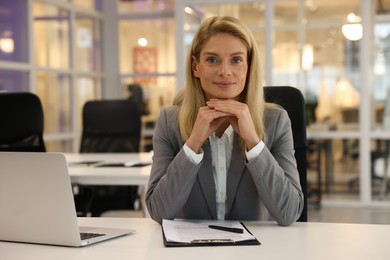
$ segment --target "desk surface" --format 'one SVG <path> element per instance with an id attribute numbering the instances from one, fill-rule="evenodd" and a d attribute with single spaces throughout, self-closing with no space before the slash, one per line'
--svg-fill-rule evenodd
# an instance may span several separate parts
<path id="1" fill-rule="evenodd" d="M 136 167 L 98 167 L 76 166 L 70 166 L 69 171 L 72 183 L 88 185 L 142 185 L 146 187 L 148 183 L 151 167 L 152 166 Z M 121 163 L 135 161 L 151 162 L 151 153 L 85 153 L 83 154 L 77 153 L 75 154 L 65 154 L 67 160 L 70 164 L 78 162 L 93 161 L 103 161 L 109 163 Z"/>
<path id="2" fill-rule="evenodd" d="M 69 169 L 69 173 L 72 184 L 81 185 L 140 185 L 140 199 L 141 207 L 143 210 L 144 216 L 149 216 L 145 202 L 145 194 L 150 176 L 151 166 L 135 167 L 104 167 L 82 166 L 71 166 L 75 163 L 97 161 L 101 161 L 107 163 L 121 163 L 138 161 L 147 162 L 152 162 L 152 153 L 76 153 L 70 154 L 65 154 L 67 161 L 70 165 Z"/>
<path id="3" fill-rule="evenodd" d="M 390 225 L 346 224 L 320 223 L 295 223 L 288 227 L 282 227 L 273 222 L 244 222 L 262 244 L 258 246 L 191 247 L 185 248 L 165 248 L 163 244 L 161 229 L 160 225 L 148 218 L 141 219 L 123 218 L 79 218 L 79 224 L 88 226 L 123 227 L 137 230 L 136 234 L 129 235 L 82 248 L 72 248 L 53 246 L 25 244 L 21 243 L 0 242 L 0 254 L 2 259 L 38 259 L 42 260 L 49 259 L 83 259 L 106 260 L 110 259 L 163 260 L 184 259 L 189 260 L 218 259 L 228 260 L 247 259 L 270 259 L 274 260 L 299 259 L 317 260 L 344 259 L 365 260 L 369 259 L 382 260 L 389 259 L 390 253 L 388 246 L 390 239 Z"/>

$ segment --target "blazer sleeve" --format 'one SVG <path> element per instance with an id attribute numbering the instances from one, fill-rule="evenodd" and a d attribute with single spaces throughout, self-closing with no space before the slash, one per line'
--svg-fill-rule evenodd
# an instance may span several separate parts
<path id="1" fill-rule="evenodd" d="M 179 132 L 177 122 L 177 107 L 172 107 L 167 109 L 162 110 L 155 126 L 153 138 L 153 162 L 148 187 L 146 194 L 146 203 L 150 216 L 159 223 L 162 223 L 162 219 L 172 219 L 181 211 L 187 200 L 197 176 L 200 165 L 193 164 L 187 157 L 182 148 L 184 143 L 181 139 Z"/>
<path id="2" fill-rule="evenodd" d="M 259 195 L 272 217 L 281 225 L 289 225 L 297 220 L 302 212 L 304 200 L 303 194 L 299 180 L 299 174 L 297 168 L 296 160 L 294 156 L 294 150 L 293 139 L 290 120 L 286 111 L 282 109 L 267 109 L 265 116 L 265 123 L 266 131 L 265 146 L 259 156 L 246 164 L 254 181 Z"/>

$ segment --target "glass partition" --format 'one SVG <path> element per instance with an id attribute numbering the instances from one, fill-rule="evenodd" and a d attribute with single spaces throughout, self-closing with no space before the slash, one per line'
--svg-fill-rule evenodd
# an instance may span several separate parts
<path id="1" fill-rule="evenodd" d="M 126 74 L 130 73 L 139 74 L 173 73 L 176 71 L 175 61 L 175 44 L 174 20 L 170 18 L 168 19 L 153 19 L 131 20 L 119 21 L 120 62 L 120 72 Z"/>
<path id="2" fill-rule="evenodd" d="M 27 13 L 27 1 L 25 0 L 13 1 L 15 0 L 2 0 L 0 8 L 0 61 L 4 61 L 27 62 L 29 54 L 28 48 Z"/>
<path id="3" fill-rule="evenodd" d="M 120 69 L 123 87 L 122 96 L 127 98 L 129 95 L 130 84 L 135 84 L 140 86 L 143 91 L 143 118 L 149 118 L 152 122 L 159 115 L 160 109 L 172 104 L 176 89 L 175 70 L 176 72 L 176 44 L 174 18 L 167 18 L 165 19 L 159 19 L 125 20 L 119 22 L 120 63 Z"/>
<path id="4" fill-rule="evenodd" d="M 35 61 L 38 66 L 48 67 L 60 69 L 66 69 L 70 67 L 70 48 L 69 50 L 70 42 L 69 29 L 70 15 L 68 11 L 58 8 L 54 6 L 38 2 L 33 2 L 34 28 L 34 45 Z"/>
<path id="5" fill-rule="evenodd" d="M 152 13 L 165 13 L 172 12 L 174 8 L 174 1 L 176 0 L 166 0 L 144 1 L 126 1 L 118 0 L 118 13 L 123 14 L 129 14 Z M 77 1 L 81 1 L 83 0 L 79 0 Z"/>
<path id="6" fill-rule="evenodd" d="M 300 58 L 299 51 L 297 43 L 297 31 L 294 29 L 276 29 L 274 33 L 275 43 L 272 51 L 274 76 L 273 79 L 273 85 L 278 86 L 283 86 L 287 85 L 297 87 L 298 85 L 298 78 L 300 67 Z M 271 65 L 265 64 L 266 67 Z"/>
<path id="7" fill-rule="evenodd" d="M 370 154 L 371 164 L 371 170 L 370 174 L 371 178 L 371 187 L 372 196 L 373 200 L 382 200 L 390 201 L 390 139 L 374 139 L 371 143 L 371 150 Z"/>
<path id="8" fill-rule="evenodd" d="M 359 185 L 360 181 L 359 176 L 359 140 L 355 138 L 309 138 L 308 142 L 307 165 L 308 192 L 314 195 L 318 194 L 322 199 L 329 200 L 340 200 L 344 201 L 357 200 L 359 199 L 359 193 L 360 189 Z"/>
<path id="9" fill-rule="evenodd" d="M 29 87 L 29 72 L 19 71 L 10 70 L 4 69 L 0 69 L 0 91 L 19 92 L 27 92 L 30 90 Z"/>
<path id="10" fill-rule="evenodd" d="M 82 110 L 85 103 L 90 100 L 102 99 L 101 86 L 101 79 L 97 77 L 80 76 L 76 78 L 75 87 L 75 98 L 74 102 L 75 116 L 75 120 L 76 124 L 75 128 L 78 132 L 82 130 Z"/>
<path id="11" fill-rule="evenodd" d="M 73 0 L 75 4 L 84 8 L 92 10 L 101 11 L 102 11 L 102 1 L 104 0 Z"/>
<path id="12" fill-rule="evenodd" d="M 129 98 L 130 95 L 129 90 L 129 84 L 137 84 L 142 87 L 143 95 L 143 102 L 145 108 L 143 114 L 150 117 L 155 118 L 159 115 L 161 108 L 171 106 L 176 93 L 176 80 L 175 76 L 163 76 L 161 75 L 157 77 L 144 77 L 140 78 L 128 77 L 122 77 L 123 93 L 123 98 Z"/>
<path id="13" fill-rule="evenodd" d="M 141 87 L 142 98 L 141 102 L 142 118 L 142 128 L 141 151 L 148 151 L 152 150 L 152 142 L 153 130 L 155 125 L 156 119 L 159 115 L 162 108 L 172 106 L 174 98 L 176 94 L 176 76 L 166 76 L 160 75 L 156 77 L 147 77 L 147 76 L 139 78 L 129 77 L 122 77 L 122 97 L 126 99 L 131 98 L 134 94 L 133 90 L 134 86 Z"/>
<path id="14" fill-rule="evenodd" d="M 73 151 L 73 145 L 72 140 L 45 140 L 45 146 L 47 151 L 60 151 L 64 153 L 72 153 Z"/>
<path id="15" fill-rule="evenodd" d="M 390 17 L 385 20 L 377 23 L 374 28 L 374 55 L 373 60 L 374 64 L 373 69 L 374 79 L 374 83 L 372 87 L 372 98 L 374 102 L 373 109 L 373 117 L 376 119 L 372 121 L 372 128 L 377 130 L 390 131 Z"/>
<path id="16" fill-rule="evenodd" d="M 102 67 L 101 62 L 101 27 L 99 21 L 89 17 L 78 15 L 75 21 L 75 65 L 78 70 L 85 71 L 101 71 Z"/>
<path id="17" fill-rule="evenodd" d="M 71 115 L 71 105 L 70 80 L 69 75 L 58 74 L 56 73 L 38 72 L 36 78 L 36 92 L 41 100 L 44 112 L 45 130 L 45 134 L 56 133 L 63 133 L 70 132 L 72 128 Z"/>

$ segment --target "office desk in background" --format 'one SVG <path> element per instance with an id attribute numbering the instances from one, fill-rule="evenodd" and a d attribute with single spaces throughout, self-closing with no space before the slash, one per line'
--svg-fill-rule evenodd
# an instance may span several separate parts
<path id="1" fill-rule="evenodd" d="M 148 162 L 152 162 L 152 153 L 85 153 L 65 154 L 68 164 L 70 165 L 69 170 L 70 177 L 72 184 L 87 185 L 136 185 L 140 186 L 141 205 L 144 215 L 145 216 L 149 216 L 146 207 L 144 198 L 147 187 L 150 174 L 151 166 L 135 167 L 99 167 L 80 165 L 74 165 L 74 163 L 85 162 L 90 162 L 94 161 L 98 162 L 115 163 L 121 163 L 137 161 Z"/>
<path id="2" fill-rule="evenodd" d="M 341 139 L 345 138 L 345 133 L 341 133 L 337 131 L 320 132 L 313 131 L 308 128 L 307 135 L 307 139 L 317 142 L 318 148 L 318 155 L 320 159 L 323 150 L 324 155 L 325 187 L 325 192 L 331 192 L 332 187 L 334 183 L 334 162 L 333 157 L 334 153 L 333 148 L 333 143 L 332 143 L 334 139 Z M 317 178 L 321 179 L 321 173 Z M 350 136 L 354 136 L 351 133 Z M 321 171 L 319 168 L 319 174 Z"/>
<path id="3" fill-rule="evenodd" d="M 229 260 L 246 259 L 261 259 L 284 260 L 288 259 L 311 260 L 347 259 L 362 260 L 372 259 L 379 260 L 389 260 L 390 252 L 387 245 L 390 240 L 390 225 L 346 224 L 298 222 L 288 227 L 282 227 L 273 222 L 244 222 L 247 227 L 257 238 L 262 244 L 258 246 L 237 246 L 203 247 L 165 248 L 163 244 L 161 226 L 152 220 L 145 218 L 141 219 L 131 218 L 78 218 L 80 225 L 128 228 L 137 230 L 135 234 L 107 241 L 84 248 L 72 248 L 53 246 L 25 244 L 21 243 L 0 242 L 0 253 L 1 259 L 10 259 L 17 260 L 21 259 L 60 260 L 64 259 L 83 260 L 87 259 L 102 260 L 113 259 L 117 260 L 126 259 L 145 260 L 167 260 L 184 259 L 188 260 L 217 259 Z"/>
<path id="4" fill-rule="evenodd" d="M 316 179 L 316 183 L 315 188 L 319 201 L 318 207 L 320 207 L 322 192 L 331 193 L 335 183 L 334 178 L 334 152 L 333 142 L 334 140 L 353 139 L 359 139 L 359 132 L 355 131 L 357 126 L 355 125 L 357 124 L 340 126 L 339 125 L 338 130 L 330 130 L 328 125 L 321 125 L 317 126 L 313 125 L 307 128 L 307 137 L 308 141 L 312 141 L 315 145 L 315 149 L 314 153 L 316 153 L 317 162 L 315 163 L 317 174 Z M 324 166 L 324 170 L 322 175 L 322 166 Z M 324 177 L 324 181 L 322 181 L 322 177 Z M 322 186 L 324 183 L 324 189 Z"/>
<path id="5" fill-rule="evenodd" d="M 148 183 L 151 167 L 152 166 L 136 167 L 97 167 L 89 166 L 73 165 L 74 163 L 83 162 L 99 161 L 109 163 L 121 163 L 137 161 L 151 162 L 152 153 L 77 153 L 71 154 L 65 154 L 67 160 L 70 166 L 69 169 L 72 184 L 73 183 L 88 185 L 140 185 L 146 187 Z"/>

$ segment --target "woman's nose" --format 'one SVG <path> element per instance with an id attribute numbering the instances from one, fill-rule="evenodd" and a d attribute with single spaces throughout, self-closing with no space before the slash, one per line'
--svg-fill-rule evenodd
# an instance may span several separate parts
<path id="1" fill-rule="evenodd" d="M 228 63 L 226 62 L 221 62 L 220 67 L 219 65 L 218 75 L 221 76 L 230 76 L 231 74 L 231 69 Z"/>

